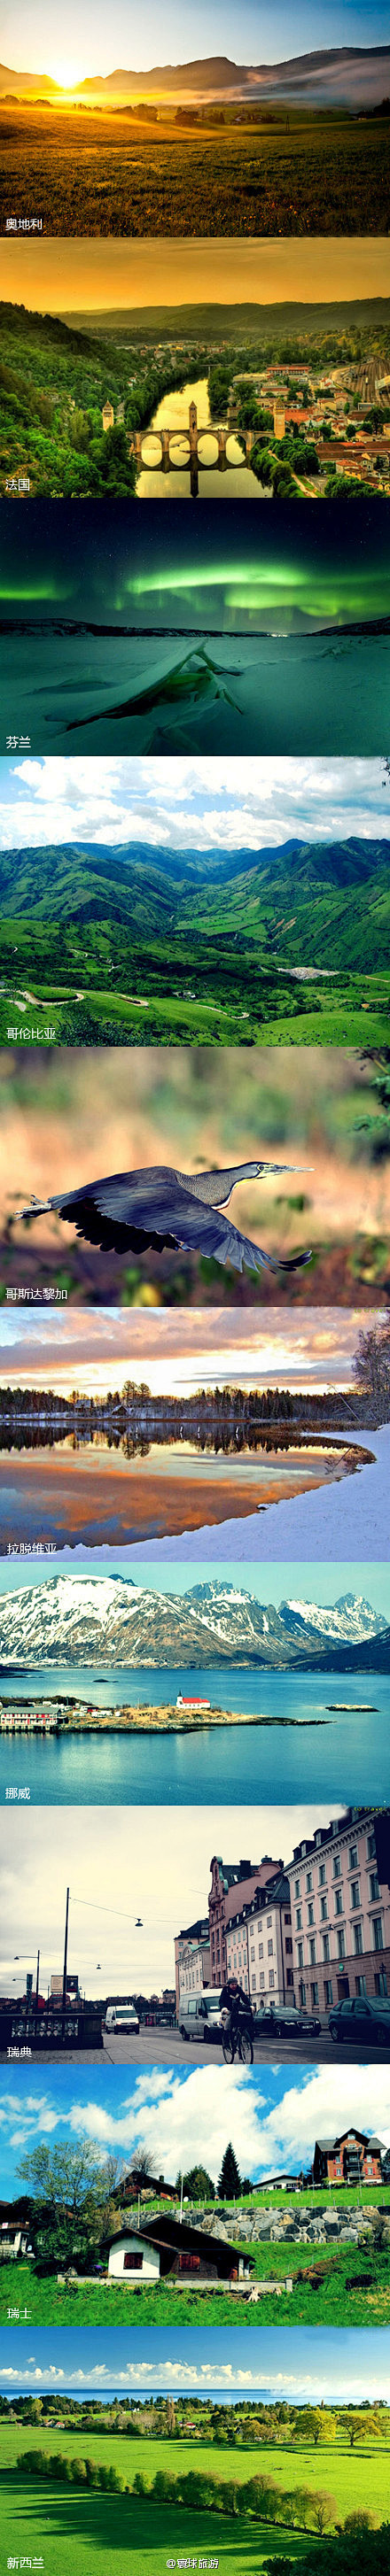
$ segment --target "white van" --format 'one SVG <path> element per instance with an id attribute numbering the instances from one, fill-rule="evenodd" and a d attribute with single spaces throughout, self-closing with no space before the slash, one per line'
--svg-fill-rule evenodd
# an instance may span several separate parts
<path id="1" fill-rule="evenodd" d="M 123 2002 L 119 2005 L 107 2006 L 104 2027 L 107 2032 L 115 2033 L 130 2032 L 134 2035 L 139 2035 L 140 2025 L 136 2011 L 130 2002 Z"/>
<path id="2" fill-rule="evenodd" d="M 221 1999 L 222 1989 L 205 1989 L 198 1994 L 181 1996 L 179 2002 L 178 2023 L 181 2036 L 187 2040 L 200 2040 L 209 2044 L 221 2037 L 222 2026 L 221 2013 Z"/>

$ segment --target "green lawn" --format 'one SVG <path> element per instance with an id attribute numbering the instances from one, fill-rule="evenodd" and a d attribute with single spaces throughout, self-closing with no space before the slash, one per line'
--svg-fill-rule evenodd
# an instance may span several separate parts
<path id="1" fill-rule="evenodd" d="M 254 2266 L 253 2280 L 275 2279 L 281 2281 L 309 2266 L 327 2267 L 326 2276 L 313 2287 L 310 2281 L 297 2280 L 292 2292 L 264 2294 L 259 2302 L 249 2304 L 223 2287 L 212 2291 L 177 2287 L 175 2281 L 134 2288 L 125 2282 L 87 2281 L 61 2288 L 56 2277 L 40 2280 L 30 2264 L 1 2266 L 0 2278 L 0 2324 L 52 2326 L 56 2324 L 85 2326 L 152 2325 L 230 2326 L 250 2329 L 271 2325 L 383 2326 L 390 2323 L 390 2247 L 379 2256 L 351 2245 L 333 2248 L 291 2244 L 253 2245 L 250 2250 Z M 367 2287 L 348 2291 L 345 2284 L 353 2274 L 366 2275 Z M 9 2310 L 20 2311 L 11 2320 Z"/>

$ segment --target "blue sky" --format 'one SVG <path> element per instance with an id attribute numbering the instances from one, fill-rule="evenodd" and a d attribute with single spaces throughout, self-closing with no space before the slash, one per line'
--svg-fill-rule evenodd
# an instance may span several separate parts
<path id="1" fill-rule="evenodd" d="M 50 757 L 0 760 L 0 848 L 32 848 L 80 840 L 96 846 L 146 842 L 149 846 L 186 850 L 275 848 L 291 837 L 325 840 L 357 834 L 365 837 L 390 836 L 390 791 L 382 759 L 248 758 L 221 759 L 88 757 L 65 758 Z"/>
<path id="2" fill-rule="evenodd" d="M 186 21 L 175 0 L 167 0 L 162 17 L 158 0 L 145 0 L 142 11 L 129 10 L 128 0 L 116 0 L 108 12 L 104 0 L 82 0 L 67 0 L 65 38 L 54 28 L 51 0 L 35 0 L 32 29 L 30 0 L 20 0 L 16 13 L 10 0 L 3 13 L 2 56 L 5 63 L 22 69 L 39 68 L 60 79 L 62 62 L 66 57 L 81 79 L 89 72 L 107 73 L 115 68 L 145 69 L 223 52 L 239 63 L 275 62 L 317 47 L 376 44 L 388 41 L 388 12 L 383 1 L 372 8 L 355 0 L 299 0 L 292 12 L 290 0 L 281 0 L 272 10 L 260 0 L 242 0 L 238 17 L 235 0 L 225 0 L 222 23 L 218 0 L 197 0 L 196 20 Z"/>
<path id="3" fill-rule="evenodd" d="M 216 1571 L 200 1561 L 189 1568 L 185 1563 L 155 1565 L 153 1561 L 148 1562 L 146 1589 L 172 1593 L 176 1596 L 186 1593 L 199 1583 L 213 1581 L 247 1591 L 258 1600 L 277 1604 L 283 1599 L 297 1599 L 331 1605 L 347 1592 L 366 1597 L 374 1608 L 390 1619 L 390 1593 L 388 1564 L 340 1561 L 336 1568 L 326 1563 L 304 1564 L 300 1561 L 276 1563 L 264 1569 L 254 1563 L 246 1565 L 240 1560 L 236 1578 L 231 1563 L 219 1564 Z M 0 1562 L 0 1596 L 53 1580 L 59 1575 L 65 1575 L 62 1561 L 59 1557 L 33 1566 L 13 1559 L 9 1562 Z M 91 1575 L 97 1577 L 96 1550 L 91 1550 L 77 1568 L 66 1567 L 66 1583 L 88 1580 Z M 110 1577 L 126 1574 L 124 1556 L 111 1549 L 107 1569 Z M 137 1572 L 130 1578 L 138 1582 Z"/>
<path id="4" fill-rule="evenodd" d="M 213 2390 L 220 2395 L 318 2403 L 322 2397 L 340 2403 L 378 2397 L 390 2400 L 390 2331 L 385 2329 L 367 2331 L 290 2329 L 286 2338 L 276 2329 L 228 2330 L 180 2330 L 179 2325 L 174 2334 L 151 2331 L 64 2329 L 59 2332 L 19 2329 L 11 2344 L 9 2330 L 0 2333 L 0 2390 L 11 2398 L 18 2391 L 55 2389 L 88 2395 L 187 2390 L 194 2396 Z"/>
<path id="5" fill-rule="evenodd" d="M 203 2163 L 216 2184 L 227 2144 L 233 2144 L 241 2174 L 256 2179 L 276 2171 L 310 2170 L 316 2137 L 326 2134 L 338 2135 L 350 2120 L 364 2130 L 367 2122 L 385 2145 L 390 2144 L 390 2068 L 371 2068 L 369 2112 L 367 2106 L 367 2068 L 335 2066 L 258 2067 L 248 2072 L 239 2067 L 228 2070 L 212 2063 L 202 2068 L 143 2067 L 139 2074 L 136 2069 L 115 2067 L 77 2070 L 71 2066 L 36 2070 L 15 2066 L 5 2072 L 0 2109 L 0 2198 L 16 2197 L 24 2185 L 19 2166 L 39 2142 L 51 2149 L 63 2140 L 75 2145 L 83 2138 L 97 2146 L 102 2156 L 113 2152 L 127 2163 L 143 2147 L 153 2155 L 156 2167 L 171 2182 L 197 2162 Z"/>

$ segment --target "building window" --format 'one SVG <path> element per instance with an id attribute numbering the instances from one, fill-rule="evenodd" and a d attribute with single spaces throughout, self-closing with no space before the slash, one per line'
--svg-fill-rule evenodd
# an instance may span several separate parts
<path id="1" fill-rule="evenodd" d="M 268 1940 L 267 1947 L 267 1954 L 269 1958 L 273 1956 L 273 1939 Z"/>
<path id="2" fill-rule="evenodd" d="M 143 2265 L 143 2253 L 137 2250 L 125 2251 L 123 2267 L 125 2271 L 142 2271 Z"/>
<path id="3" fill-rule="evenodd" d="M 355 1992 L 357 1997 L 365 1997 L 366 1993 L 366 1983 L 364 1975 L 357 1975 L 355 1981 Z"/>
<path id="4" fill-rule="evenodd" d="M 311 1982 L 311 2002 L 313 2007 L 318 2006 L 319 1996 L 318 1982 Z"/>
<path id="5" fill-rule="evenodd" d="M 294 1882 L 294 1894 L 296 1899 L 299 1899 L 301 1894 L 301 1888 L 300 1879 L 296 1878 Z"/>
<path id="6" fill-rule="evenodd" d="M 303 1942 L 300 1941 L 298 1944 L 298 1965 L 300 1969 L 303 1968 L 304 1962 L 304 1947 Z"/>
<path id="7" fill-rule="evenodd" d="M 315 1938 L 310 1938 L 309 1947 L 309 1955 L 310 1965 L 316 1965 L 316 1945 Z"/>
<path id="8" fill-rule="evenodd" d="M 380 1887 L 377 1872 L 375 1871 L 374 1873 L 370 1873 L 370 1902 L 374 1902 L 378 1900 L 380 1896 Z"/>
<path id="9" fill-rule="evenodd" d="M 251 1947 L 250 1955 L 251 1959 L 251 1962 L 254 1963 L 255 1961 L 255 1948 Z"/>
<path id="10" fill-rule="evenodd" d="M 384 1947 L 383 1924 L 383 1919 L 381 1914 L 373 1917 L 373 1945 L 376 1952 L 381 1951 Z"/>
<path id="11" fill-rule="evenodd" d="M 327 1900 L 327 1896 L 321 1898 L 320 1911 L 321 1909 L 321 1920 L 325 1922 L 328 1918 Z"/>
<path id="12" fill-rule="evenodd" d="M 306 2007 L 306 1985 L 301 1981 L 299 1985 L 299 2002 L 302 2007 Z"/>
<path id="13" fill-rule="evenodd" d="M 323 1959 L 324 1963 L 328 1963 L 330 1959 L 330 1943 L 329 1934 L 327 1933 L 323 1935 Z"/>
<path id="14" fill-rule="evenodd" d="M 333 1859 L 333 1874 L 334 1878 L 340 1878 L 341 1874 L 341 1863 L 340 1858 L 337 1854 Z"/>
<path id="15" fill-rule="evenodd" d="M 335 1898 L 335 1911 L 336 1917 L 341 1915 L 343 1912 L 343 1895 L 342 1890 L 337 1890 Z"/>
<path id="16" fill-rule="evenodd" d="M 256 1973 L 252 1973 L 251 1978 L 252 1991 L 256 1989 Z"/>
<path id="17" fill-rule="evenodd" d="M 345 1959 L 346 1952 L 345 1941 L 345 1933 L 344 1929 L 339 1929 L 337 1934 L 338 1954 L 339 1959 L 341 1960 Z"/>
<path id="18" fill-rule="evenodd" d="M 374 1859 L 376 1856 L 376 1838 L 374 1832 L 370 1832 L 367 1836 L 367 1855 L 368 1859 Z"/>
<path id="19" fill-rule="evenodd" d="M 270 1969 L 269 1976 L 269 1984 L 270 1990 L 274 1988 L 275 1982 L 275 1978 L 274 1971 Z"/>
<path id="20" fill-rule="evenodd" d="M 363 1933 L 361 1920 L 353 1926 L 354 1936 L 354 1949 L 355 1955 L 362 1955 L 363 1951 Z"/>
<path id="21" fill-rule="evenodd" d="M 285 1912 L 284 1919 L 285 1925 L 291 1925 L 291 1912 Z"/>
<path id="22" fill-rule="evenodd" d="M 262 1959 L 264 1954 L 263 1943 L 259 1941 L 258 1948 L 258 1955 L 259 1959 Z"/>
<path id="23" fill-rule="evenodd" d="M 356 1870 L 358 1866 L 358 1857 L 357 1846 L 353 1845 L 349 1850 L 349 1859 L 348 1864 L 350 1872 Z"/>
<path id="24" fill-rule="evenodd" d="M 263 1971 L 261 1971 L 259 1977 L 259 1987 L 261 1990 L 264 1989 L 265 1980 Z"/>
<path id="25" fill-rule="evenodd" d="M 269 1914 L 266 1919 L 267 1925 L 267 1929 L 270 1929 L 272 1926 L 272 1914 Z"/>
<path id="26" fill-rule="evenodd" d="M 306 1873 L 306 1894 L 308 1894 L 312 1891 L 313 1885 L 313 1880 L 312 1871 L 310 1868 Z"/>
<path id="27" fill-rule="evenodd" d="M 358 1910 L 360 1907 L 360 1886 L 359 1879 L 351 1881 L 351 1902 L 352 1910 Z"/>
<path id="28" fill-rule="evenodd" d="M 302 1926 L 302 1913 L 301 1908 L 297 1908 L 296 1915 L 296 1930 L 301 1932 Z"/>
<path id="29" fill-rule="evenodd" d="M 287 1983 L 287 1987 L 290 1988 L 293 1986 L 293 1973 L 291 1969 L 287 1969 L 287 1977 L 286 1981 Z"/>
<path id="30" fill-rule="evenodd" d="M 293 1946 L 291 1938 L 286 1938 L 285 1946 L 286 1954 L 292 1954 Z"/>
<path id="31" fill-rule="evenodd" d="M 179 2271 L 185 2273 L 196 2273 L 200 2271 L 200 2258 L 198 2254 L 194 2254 L 183 2252 L 179 2252 Z"/>
<path id="32" fill-rule="evenodd" d="M 332 2005 L 333 1999 L 332 1980 L 324 1980 L 324 1993 L 325 2007 L 328 2008 Z"/>
<path id="33" fill-rule="evenodd" d="M 314 1924 L 314 1907 L 313 1903 L 308 1903 L 307 1914 L 308 1925 L 311 1926 Z"/>
<path id="34" fill-rule="evenodd" d="M 319 1877 L 319 1888 L 323 1887 L 326 1883 L 326 1876 L 325 1865 L 323 1861 L 319 1866 L 318 1879 Z"/>

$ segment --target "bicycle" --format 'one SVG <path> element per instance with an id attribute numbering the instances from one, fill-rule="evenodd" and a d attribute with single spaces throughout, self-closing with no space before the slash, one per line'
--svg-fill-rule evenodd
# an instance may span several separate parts
<path id="1" fill-rule="evenodd" d="M 222 2031 L 222 2051 L 225 2064 L 232 2065 L 237 2054 L 241 2062 L 245 2064 L 253 2064 L 254 2053 L 253 2046 L 252 2025 L 250 2019 L 242 2017 L 232 2024 L 231 2018 Z"/>

